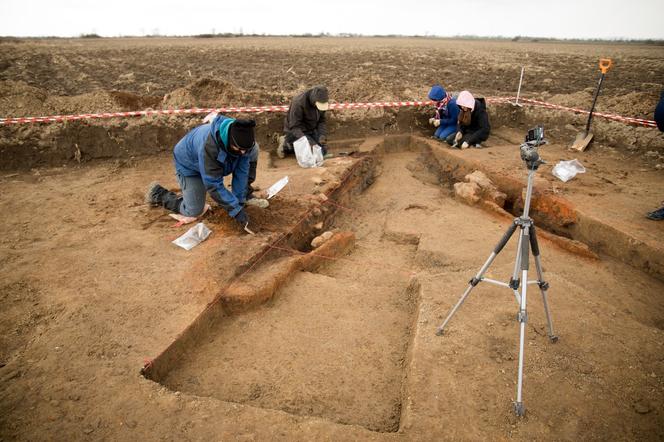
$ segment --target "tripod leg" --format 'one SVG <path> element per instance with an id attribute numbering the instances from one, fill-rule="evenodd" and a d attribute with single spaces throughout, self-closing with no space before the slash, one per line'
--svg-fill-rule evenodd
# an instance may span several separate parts
<path id="1" fill-rule="evenodd" d="M 542 294 L 544 310 L 545 311 L 548 327 L 548 336 L 551 342 L 556 343 L 559 338 L 555 335 L 552 321 L 547 299 L 547 291 L 549 287 L 549 283 L 544 281 L 539 249 L 536 234 L 535 225 L 531 226 L 530 241 L 538 276 L 538 285 Z"/>
<path id="2" fill-rule="evenodd" d="M 498 243 L 489 257 L 477 274 L 469 281 L 469 284 L 464 293 L 450 312 L 442 324 L 437 329 L 436 333 L 438 336 L 443 335 L 445 327 L 469 295 L 473 288 L 481 281 L 484 274 L 496 257 L 504 247 L 516 230 L 517 225 L 515 220 L 508 228 L 504 235 Z"/>
<path id="3" fill-rule="evenodd" d="M 527 315 L 526 306 L 528 281 L 527 277 L 529 268 L 529 227 L 525 226 L 521 232 L 522 245 L 521 252 L 521 268 L 523 285 L 521 283 L 520 309 L 517 315 L 517 319 L 520 324 L 519 353 L 518 364 L 517 398 L 514 407 L 517 416 L 523 416 L 525 413 L 525 408 L 522 399 L 523 368 L 524 360 L 525 329 L 527 321 Z"/>
<path id="4" fill-rule="evenodd" d="M 512 277 L 509 282 L 509 286 L 513 291 L 517 304 L 520 304 L 520 297 L 518 291 L 520 281 L 518 277 L 520 269 L 522 256 L 522 251 L 523 235 L 520 233 L 517 246 L 517 253 L 515 259 L 515 264 Z"/>

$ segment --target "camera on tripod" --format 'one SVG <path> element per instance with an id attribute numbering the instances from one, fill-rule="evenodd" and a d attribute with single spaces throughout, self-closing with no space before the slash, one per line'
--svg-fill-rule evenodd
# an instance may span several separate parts
<path id="1" fill-rule="evenodd" d="M 546 140 L 544 138 L 544 128 L 541 124 L 527 131 L 524 143 L 520 144 L 520 149 L 521 159 L 526 163 L 526 167 L 530 170 L 536 170 L 540 165 L 546 163 L 539 157 L 538 147 L 541 145 L 546 144 Z"/>

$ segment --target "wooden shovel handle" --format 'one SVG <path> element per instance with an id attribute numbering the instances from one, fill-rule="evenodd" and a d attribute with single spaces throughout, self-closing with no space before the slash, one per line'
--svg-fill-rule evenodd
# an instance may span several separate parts
<path id="1" fill-rule="evenodd" d="M 612 66 L 612 60 L 607 58 L 601 58 L 599 61 L 599 67 L 602 73 L 602 74 L 606 74 L 608 71 Z"/>

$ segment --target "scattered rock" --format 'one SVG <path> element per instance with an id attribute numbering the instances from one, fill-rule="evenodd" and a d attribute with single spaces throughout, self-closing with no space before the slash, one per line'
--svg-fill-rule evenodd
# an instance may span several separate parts
<path id="1" fill-rule="evenodd" d="M 472 205 L 478 202 L 481 198 L 480 196 L 481 190 L 478 184 L 474 182 L 468 183 L 463 183 L 459 182 L 454 184 L 454 191 L 456 196 L 467 203 Z"/>
<path id="2" fill-rule="evenodd" d="M 313 226 L 315 230 L 322 230 L 323 226 L 323 224 L 324 223 L 320 222 L 318 223 Z"/>
<path id="3" fill-rule="evenodd" d="M 468 182 L 474 182 L 478 184 L 480 188 L 487 189 L 496 189 L 496 188 L 488 177 L 482 172 L 479 170 L 465 176 L 465 180 Z"/>
<path id="4" fill-rule="evenodd" d="M 314 238 L 311 243 L 312 248 L 318 248 L 333 236 L 333 232 L 329 231 L 327 231 L 322 234 Z"/>
<path id="5" fill-rule="evenodd" d="M 502 208 L 507 197 L 505 193 L 498 191 L 497 187 L 492 182 L 482 171 L 476 171 L 465 176 L 466 183 L 456 183 L 454 186 L 456 195 L 470 204 L 474 204 L 480 200 L 491 202 Z"/>

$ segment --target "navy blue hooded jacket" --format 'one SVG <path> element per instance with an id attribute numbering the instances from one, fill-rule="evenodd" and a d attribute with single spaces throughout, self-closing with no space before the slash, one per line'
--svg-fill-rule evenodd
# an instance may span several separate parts
<path id="1" fill-rule="evenodd" d="M 232 155 L 228 149 L 228 134 L 230 126 L 236 119 L 218 115 L 211 123 L 198 126 L 186 134 L 176 145 L 173 153 L 176 172 L 184 176 L 200 176 L 212 198 L 228 212 L 233 217 L 242 209 L 246 196 L 250 158 L 249 155 Z M 232 174 L 232 191 L 228 190 L 224 185 L 223 177 Z"/>
<path id="2" fill-rule="evenodd" d="M 440 85 L 436 83 L 431 89 L 428 95 L 429 98 L 435 102 L 436 113 L 434 118 L 440 120 L 440 127 L 452 126 L 456 126 L 459 112 L 459 108 L 456 103 L 456 98 L 452 97 L 450 99 L 447 103 L 441 105 L 441 103 L 448 94 L 444 88 Z"/>
<path id="3" fill-rule="evenodd" d="M 657 126 L 660 131 L 664 132 L 664 91 L 662 91 L 658 105 L 656 107 L 654 114 L 654 119 L 656 122 Z"/>

